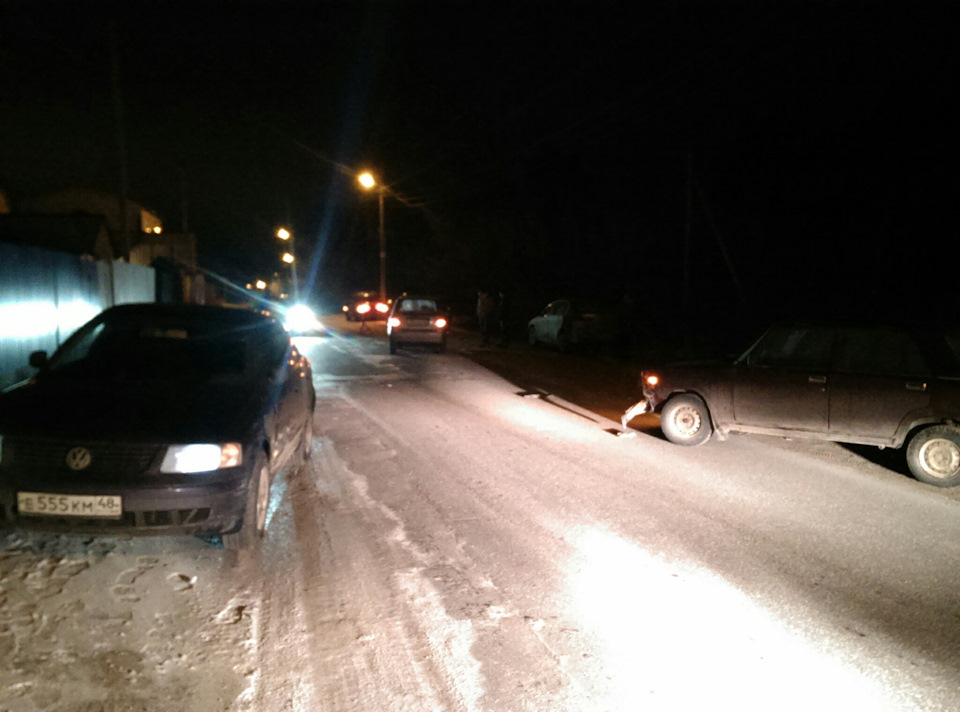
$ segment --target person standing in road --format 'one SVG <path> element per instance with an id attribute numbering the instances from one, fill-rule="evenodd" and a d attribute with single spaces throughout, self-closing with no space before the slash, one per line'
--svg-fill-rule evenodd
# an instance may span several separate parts
<path id="1" fill-rule="evenodd" d="M 494 307 L 494 302 L 487 291 L 481 289 L 478 293 L 477 314 L 482 343 L 483 346 L 489 346 L 490 342 L 490 321 L 493 315 Z"/>

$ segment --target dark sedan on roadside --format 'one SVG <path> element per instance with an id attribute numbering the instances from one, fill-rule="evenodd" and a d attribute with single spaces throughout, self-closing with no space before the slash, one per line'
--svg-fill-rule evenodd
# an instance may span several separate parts
<path id="1" fill-rule="evenodd" d="M 91 534 L 169 534 L 219 536 L 226 548 L 247 548 L 256 544 L 265 531 L 271 481 L 285 466 L 305 461 L 311 450 L 314 395 L 310 362 L 294 347 L 281 322 L 250 310 L 196 305 L 135 304 L 108 308 L 73 334 L 49 358 L 45 352 L 33 352 L 29 363 L 38 369 L 34 378 L 0 393 L 0 525 Z"/>
<path id="2" fill-rule="evenodd" d="M 642 371 L 641 383 L 644 399 L 625 413 L 624 424 L 641 412 L 660 412 L 663 435 L 674 444 L 698 445 L 714 435 L 721 440 L 730 432 L 752 433 L 899 448 L 906 444 L 906 464 L 919 481 L 943 487 L 960 485 L 960 337 L 935 329 L 864 325 L 793 323 L 773 326 L 740 357 L 730 364 L 683 364 Z"/>

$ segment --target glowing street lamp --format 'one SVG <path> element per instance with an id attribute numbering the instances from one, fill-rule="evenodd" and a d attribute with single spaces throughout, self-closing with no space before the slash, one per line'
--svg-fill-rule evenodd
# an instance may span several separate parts
<path id="1" fill-rule="evenodd" d="M 378 233 L 379 237 L 380 281 L 380 299 L 382 303 L 386 303 L 386 282 L 385 278 L 386 262 L 386 251 L 384 221 L 384 195 L 385 191 L 384 187 L 378 184 L 373 175 L 369 172 L 364 172 L 358 176 L 358 182 L 364 189 L 369 190 L 376 189 L 378 193 L 379 221 Z"/>
<path id="2" fill-rule="evenodd" d="M 281 259 L 284 263 L 291 266 L 294 300 L 299 302 L 298 279 L 295 252 L 295 247 L 293 234 L 289 230 L 284 227 L 280 227 L 276 232 L 276 236 L 280 241 L 289 242 L 290 247 L 290 251 L 282 253 Z"/>

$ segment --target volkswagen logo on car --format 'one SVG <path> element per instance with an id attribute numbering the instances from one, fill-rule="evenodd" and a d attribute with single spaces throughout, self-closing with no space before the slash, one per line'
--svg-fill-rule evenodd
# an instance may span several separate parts
<path id="1" fill-rule="evenodd" d="M 83 447 L 75 447 L 68 452 L 66 458 L 66 464 L 71 470 L 80 471 L 85 469 L 91 465 L 92 458 L 90 451 Z"/>

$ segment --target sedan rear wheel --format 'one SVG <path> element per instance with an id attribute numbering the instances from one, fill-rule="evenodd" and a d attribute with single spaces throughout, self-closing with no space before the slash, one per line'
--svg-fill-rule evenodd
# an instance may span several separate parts
<path id="1" fill-rule="evenodd" d="M 225 548 L 233 550 L 243 550 L 255 548 L 265 533 L 267 512 L 269 503 L 270 474 L 265 453 L 261 454 L 258 458 L 248 486 L 246 503 L 240 529 L 234 533 L 223 534 L 221 538 Z"/>
<path id="2" fill-rule="evenodd" d="M 939 425 L 923 429 L 912 438 L 907 448 L 906 457 L 909 468 L 914 477 L 924 483 L 942 487 L 949 487 L 960 485 L 960 428 L 947 425 Z"/>
<path id="3" fill-rule="evenodd" d="M 666 438 L 675 444 L 688 445 L 699 445 L 710 439 L 713 430 L 708 409 L 704 401 L 699 396 L 685 394 L 672 397 L 663 408 L 661 415 L 661 428 Z"/>

